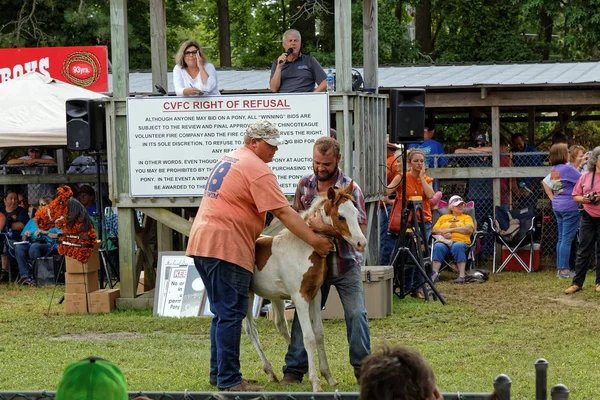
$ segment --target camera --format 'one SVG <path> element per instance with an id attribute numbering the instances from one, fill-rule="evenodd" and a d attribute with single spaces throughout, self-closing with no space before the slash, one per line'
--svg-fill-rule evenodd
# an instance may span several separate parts
<path id="1" fill-rule="evenodd" d="M 594 193 L 588 193 L 583 196 L 588 199 L 589 199 L 591 205 L 597 205 L 600 201 L 596 198 L 597 192 L 592 192 Z"/>

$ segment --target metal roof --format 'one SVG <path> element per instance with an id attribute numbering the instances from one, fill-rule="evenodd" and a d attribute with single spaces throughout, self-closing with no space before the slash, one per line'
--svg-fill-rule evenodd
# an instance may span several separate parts
<path id="1" fill-rule="evenodd" d="M 421 66 L 379 67 L 379 86 L 384 88 L 405 87 L 418 87 L 434 89 L 463 88 L 469 88 L 487 86 L 509 86 L 584 85 L 600 83 L 600 61 L 582 61 L 578 62 L 533 63 L 510 64 Z M 268 90 L 270 69 L 262 70 L 218 70 L 217 74 L 219 85 L 219 89 L 227 91 L 247 91 Z M 130 84 L 130 92 L 135 93 L 153 92 L 152 74 L 137 72 L 129 74 Z M 168 72 L 169 92 L 173 92 L 172 73 Z M 109 89 L 112 93 L 112 76 L 109 74 Z M 355 68 L 362 74 L 362 68 Z"/>

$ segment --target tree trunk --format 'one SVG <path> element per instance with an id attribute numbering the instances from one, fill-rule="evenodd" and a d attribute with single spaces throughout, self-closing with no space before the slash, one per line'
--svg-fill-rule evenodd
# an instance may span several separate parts
<path id="1" fill-rule="evenodd" d="M 432 35 L 431 5 L 431 0 L 423 0 L 416 10 L 415 21 L 415 37 L 420 46 L 421 51 L 424 53 L 429 54 L 433 51 Z"/>
<path id="2" fill-rule="evenodd" d="M 230 34 L 229 11 L 228 0 L 216 0 L 218 13 L 219 37 L 218 43 L 219 45 L 220 67 L 232 67 L 231 56 Z"/>
<path id="3" fill-rule="evenodd" d="M 542 8 L 540 18 L 540 34 L 539 36 L 543 41 L 542 60 L 548 60 L 550 55 L 552 38 L 553 26 L 553 18 L 547 10 L 543 9 Z"/>

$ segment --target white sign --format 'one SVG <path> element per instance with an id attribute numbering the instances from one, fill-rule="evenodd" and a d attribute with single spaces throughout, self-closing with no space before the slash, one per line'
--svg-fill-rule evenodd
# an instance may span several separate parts
<path id="1" fill-rule="evenodd" d="M 202 302 L 205 295 L 205 288 L 202 280 L 195 266 L 192 258 L 186 257 L 184 252 L 161 252 L 159 255 L 155 293 L 154 312 L 155 315 L 174 317 L 182 317 L 197 316 L 201 315 Z"/>
<path id="2" fill-rule="evenodd" d="M 179 197 L 202 196 L 207 179 L 212 169 L 223 155 L 243 146 L 243 139 L 247 125 L 262 120 L 268 120 L 277 126 L 283 139 L 288 140 L 288 144 L 280 146 L 275 159 L 269 164 L 276 175 L 284 194 L 293 195 L 300 176 L 312 173 L 312 149 L 314 141 L 320 137 L 329 135 L 329 101 L 326 93 L 303 93 L 299 94 L 262 94 L 239 96 L 162 97 L 127 98 L 130 192 L 131 197 Z"/>

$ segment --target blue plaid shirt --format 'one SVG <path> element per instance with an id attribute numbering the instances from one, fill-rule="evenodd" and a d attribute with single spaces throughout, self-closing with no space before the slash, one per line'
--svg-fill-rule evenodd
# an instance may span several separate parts
<path id="1" fill-rule="evenodd" d="M 349 244 L 344 240 L 336 240 L 336 252 L 331 252 L 327 257 L 328 277 L 336 277 L 342 275 L 352 268 L 358 266 L 362 263 L 362 253 L 357 251 Z M 293 203 L 293 208 L 297 211 L 303 211 L 309 208 L 314 200 L 319 194 L 317 188 L 318 181 L 313 173 L 301 178 L 297 187 Z M 362 191 L 355 181 L 353 195 L 355 200 L 355 204 L 359 212 L 359 224 L 363 225 L 367 225 L 364 197 Z M 336 188 L 345 188 L 350 184 L 351 179 L 345 176 L 340 169 L 338 172 L 338 178 L 334 186 Z"/>

